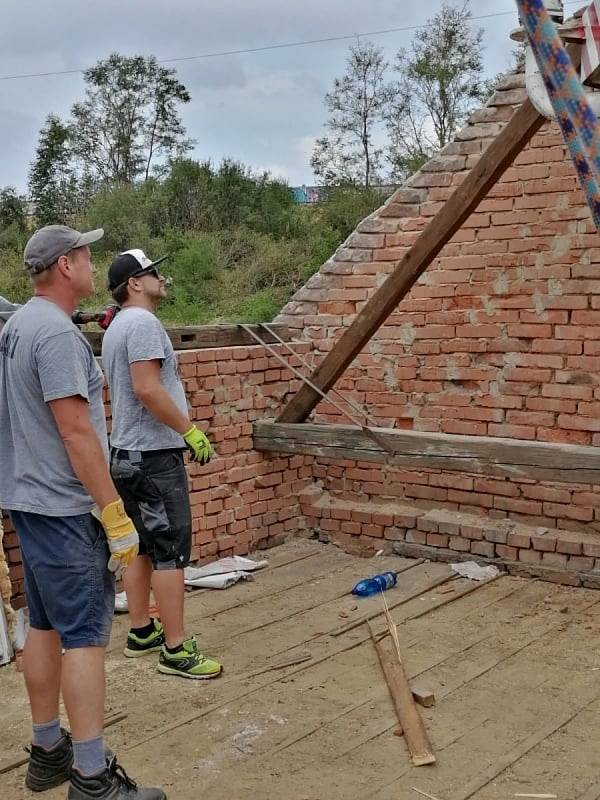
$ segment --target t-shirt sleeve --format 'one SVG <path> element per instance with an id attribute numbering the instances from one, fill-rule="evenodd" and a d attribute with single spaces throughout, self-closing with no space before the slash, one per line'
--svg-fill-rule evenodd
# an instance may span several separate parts
<path id="1" fill-rule="evenodd" d="M 37 346 L 35 354 L 36 364 L 44 401 L 48 402 L 57 399 L 75 396 L 80 396 L 89 401 L 89 356 L 83 343 L 79 341 L 76 334 L 66 331 L 42 340 Z"/>
<path id="2" fill-rule="evenodd" d="M 167 355 L 164 344 L 164 333 L 160 322 L 154 316 L 148 315 L 136 321 L 130 330 L 127 339 L 127 352 L 129 364 L 140 361 L 164 360 Z"/>

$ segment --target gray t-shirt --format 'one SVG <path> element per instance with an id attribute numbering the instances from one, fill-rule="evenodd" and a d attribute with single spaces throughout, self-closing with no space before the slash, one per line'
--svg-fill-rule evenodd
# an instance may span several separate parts
<path id="1" fill-rule="evenodd" d="M 141 451 L 159 450 L 186 447 L 183 438 L 175 431 L 152 416 L 138 399 L 133 390 L 130 366 L 134 362 L 160 360 L 160 381 L 180 410 L 187 415 L 188 411 L 185 393 L 178 371 L 176 358 L 171 341 L 159 320 L 148 310 L 136 307 L 128 307 L 119 312 L 104 335 L 102 347 L 102 363 L 109 385 L 112 409 L 112 430 L 110 438 L 111 446 L 119 449 Z"/>
<path id="2" fill-rule="evenodd" d="M 0 507 L 50 516 L 70 516 L 88 513 L 94 506 L 92 499 L 75 475 L 48 403 L 53 400 L 79 395 L 88 401 L 91 421 L 108 458 L 106 422 L 102 396 L 103 376 L 88 342 L 71 320 L 55 303 L 35 296 L 11 316 L 0 335 Z"/>

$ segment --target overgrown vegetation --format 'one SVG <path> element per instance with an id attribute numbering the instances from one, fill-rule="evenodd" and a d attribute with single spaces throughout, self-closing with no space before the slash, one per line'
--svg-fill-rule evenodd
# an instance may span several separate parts
<path id="1" fill-rule="evenodd" d="M 313 274 L 362 219 L 383 202 L 380 192 L 349 187 L 332 188 L 323 202 L 309 208 L 295 204 L 288 186 L 264 174 L 256 175 L 239 163 L 226 160 L 218 167 L 188 159 L 175 160 L 164 178 L 98 190 L 86 209 L 69 221 L 80 229 L 105 228 L 105 237 L 93 250 L 97 269 L 96 292 L 87 305 L 96 308 L 111 300 L 105 288 L 107 267 L 114 254 L 130 247 L 141 247 L 152 257 L 170 254 L 163 271 L 174 278 L 169 300 L 160 310 L 162 318 L 169 323 L 188 324 L 233 321 L 256 322 L 271 320 L 299 286 Z M 8 188 L 0 194 L 0 294 L 16 302 L 28 299 L 32 288 L 22 269 L 22 250 L 33 222 L 27 220 L 25 200 Z"/>

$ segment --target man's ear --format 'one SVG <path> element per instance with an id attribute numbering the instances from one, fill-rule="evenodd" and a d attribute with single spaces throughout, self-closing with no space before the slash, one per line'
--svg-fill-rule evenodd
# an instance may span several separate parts
<path id="1" fill-rule="evenodd" d="M 72 268 L 69 262 L 67 255 L 63 255 L 58 258 L 56 265 L 57 269 L 66 277 L 69 277 Z"/>

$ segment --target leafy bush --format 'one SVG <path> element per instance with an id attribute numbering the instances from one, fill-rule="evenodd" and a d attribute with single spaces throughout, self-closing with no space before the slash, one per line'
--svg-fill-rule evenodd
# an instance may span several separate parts
<path id="1" fill-rule="evenodd" d="M 272 319 L 295 291 L 324 263 L 361 220 L 381 204 L 382 196 L 375 190 L 366 191 L 352 187 L 331 188 L 325 201 L 310 207 L 296 206 L 288 186 L 266 174 L 256 175 L 240 163 L 226 159 L 217 169 L 207 162 L 180 159 L 172 163 L 166 178 L 133 185 L 123 185 L 97 192 L 76 224 L 82 229 L 104 227 L 105 237 L 92 249 L 96 271 L 96 292 L 84 305 L 98 308 L 111 300 L 106 287 L 106 273 L 114 254 L 133 247 L 143 249 L 151 259 L 170 254 L 162 269 L 173 278 L 168 300 L 159 311 L 161 318 L 170 323 L 201 324 L 213 321 L 263 322 Z M 17 302 L 29 298 L 32 287 L 22 268 L 22 251 L 29 233 L 21 199 L 10 189 L 0 192 L 0 270 L 0 293 Z"/>

